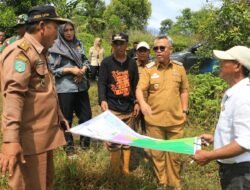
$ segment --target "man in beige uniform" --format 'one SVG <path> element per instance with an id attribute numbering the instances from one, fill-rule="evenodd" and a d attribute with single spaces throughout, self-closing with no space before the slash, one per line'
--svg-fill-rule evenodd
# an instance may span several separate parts
<path id="1" fill-rule="evenodd" d="M 159 36 L 154 42 L 154 50 L 156 57 L 156 62 L 152 62 L 146 65 L 146 68 L 142 71 L 136 92 L 136 95 L 146 120 L 146 131 L 148 136 L 160 139 L 174 139 L 183 137 L 183 124 L 185 121 L 188 105 L 188 83 L 184 67 L 179 63 L 174 61 L 170 61 L 170 55 L 172 51 L 172 44 L 170 39 L 165 36 Z M 149 153 L 153 161 L 154 169 L 160 184 L 158 189 L 164 189 L 168 186 L 172 186 L 175 189 L 180 189 L 180 164 L 178 160 L 178 154 L 159 151 L 150 150 Z M 146 103 L 143 97 L 143 91 L 148 91 L 148 98 Z"/>
<path id="2" fill-rule="evenodd" d="M 140 41 L 136 48 L 136 63 L 138 67 L 139 78 L 141 74 L 143 69 L 144 69 L 149 62 L 150 51 L 150 47 L 148 43 L 144 41 Z M 135 117 L 134 126 L 135 124 L 134 130 L 142 134 L 146 134 L 145 123 L 144 117 L 141 111 L 140 112 L 136 118 Z M 147 91 L 144 91 L 144 98 L 146 101 L 147 95 Z M 146 148 L 145 150 L 147 150 Z"/>
<path id="3" fill-rule="evenodd" d="M 67 20 L 61 18 L 56 15 L 54 7 L 47 5 L 43 6 L 38 6 L 31 9 L 28 14 L 28 21 L 27 32 L 23 38 L 8 46 L 1 56 L 1 86 L 3 98 L 3 110 L 2 119 L 3 141 L 0 157 L 0 169 L 2 176 L 9 172 L 9 185 L 11 189 L 18 190 L 44 190 L 53 189 L 53 149 L 65 144 L 63 132 L 60 127 L 60 124 L 68 125 L 61 113 L 58 105 L 57 98 L 53 83 L 52 75 L 48 69 L 46 54 L 48 48 L 52 46 L 57 35 L 58 24 L 65 22 Z"/>

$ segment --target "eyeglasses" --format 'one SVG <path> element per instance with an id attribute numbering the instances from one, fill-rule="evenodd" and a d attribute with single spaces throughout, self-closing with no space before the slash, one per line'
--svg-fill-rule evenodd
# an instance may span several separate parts
<path id="1" fill-rule="evenodd" d="M 156 52 L 159 50 L 161 51 L 159 52 L 164 52 L 167 47 L 165 46 L 155 46 L 154 48 L 153 46 L 153 51 Z"/>

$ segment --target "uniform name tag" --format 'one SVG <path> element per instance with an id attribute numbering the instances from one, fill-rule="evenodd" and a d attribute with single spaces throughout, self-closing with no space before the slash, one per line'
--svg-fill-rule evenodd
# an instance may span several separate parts
<path id="1" fill-rule="evenodd" d="M 161 77 L 156 73 L 154 73 L 151 77 L 153 79 Z"/>

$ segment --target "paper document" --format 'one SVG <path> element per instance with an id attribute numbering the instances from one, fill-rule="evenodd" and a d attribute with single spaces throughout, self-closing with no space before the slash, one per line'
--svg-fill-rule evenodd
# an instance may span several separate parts
<path id="1" fill-rule="evenodd" d="M 106 111 L 94 118 L 84 123 L 70 129 L 71 132 L 75 134 L 86 136 L 100 140 L 113 142 L 115 143 L 128 145 L 142 148 L 146 148 L 165 151 L 172 152 L 187 154 L 193 155 L 196 151 L 201 149 L 201 142 L 200 138 L 195 137 L 178 139 L 174 140 L 165 140 L 152 138 L 139 134 L 134 131 L 117 117 L 109 111 Z"/>

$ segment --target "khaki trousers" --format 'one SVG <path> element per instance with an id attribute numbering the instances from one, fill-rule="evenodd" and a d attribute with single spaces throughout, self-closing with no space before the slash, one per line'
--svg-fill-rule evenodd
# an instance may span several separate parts
<path id="1" fill-rule="evenodd" d="M 148 149 L 148 153 L 152 160 L 155 173 L 158 179 L 160 184 L 165 184 L 174 187 L 180 187 L 180 166 L 181 164 L 179 159 L 179 154 L 175 153 L 171 153 L 163 151 L 160 151 Z M 173 139 L 177 139 L 183 137 L 184 133 L 184 130 L 183 125 L 174 126 L 166 127 L 160 127 L 151 125 L 147 123 L 146 132 L 147 132 L 147 136 L 155 138 L 168 140 Z"/>
<path id="2" fill-rule="evenodd" d="M 23 157 L 26 161 L 25 165 L 19 162 L 17 163 L 13 176 L 9 178 L 8 183 L 9 181 L 9 186 L 11 190 L 52 190 L 53 188 L 53 177 L 54 173 L 53 154 L 53 150 L 39 154 L 33 155 L 27 155 Z"/>

